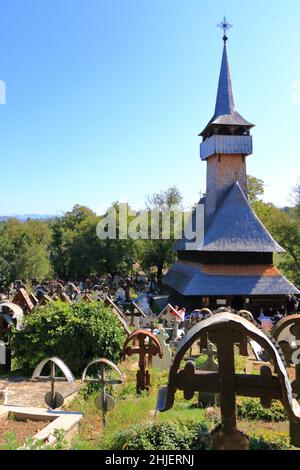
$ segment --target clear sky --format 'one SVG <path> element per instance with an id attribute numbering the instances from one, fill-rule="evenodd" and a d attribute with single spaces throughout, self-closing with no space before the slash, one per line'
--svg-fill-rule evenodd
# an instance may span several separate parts
<path id="1" fill-rule="evenodd" d="M 143 204 L 146 195 L 177 184 L 187 203 L 197 201 L 200 190 L 205 191 L 205 165 L 199 158 L 199 133 L 213 116 L 222 49 L 222 31 L 216 28 L 225 13 L 234 28 L 230 30 L 228 46 L 236 108 L 247 119 L 256 124 L 254 131 L 254 155 L 248 158 L 248 172 L 263 179 L 266 184 L 266 199 L 280 205 L 288 204 L 290 191 L 299 176 L 300 120 L 300 0 L 250 0 L 246 2 L 239 0 L 54 0 L 0 0 L 0 78 L 7 86 L 6 104 L 0 106 L 0 153 L 1 163 L 0 214 L 33 213 L 53 214 L 68 210 L 76 203 L 87 205 L 99 213 L 114 200 L 127 201 L 137 208 Z"/>

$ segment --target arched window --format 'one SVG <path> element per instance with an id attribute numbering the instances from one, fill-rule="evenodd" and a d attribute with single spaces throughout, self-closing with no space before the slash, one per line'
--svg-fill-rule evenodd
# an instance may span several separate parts
<path id="1" fill-rule="evenodd" d="M 231 133 L 230 128 L 226 126 L 221 126 L 223 127 L 220 127 L 218 131 L 218 135 L 231 135 Z"/>
<path id="2" fill-rule="evenodd" d="M 242 127 L 239 127 L 235 130 L 234 135 L 239 136 L 244 136 L 249 135 L 249 130 L 244 127 L 240 126 Z"/>
<path id="3" fill-rule="evenodd" d="M 212 130 L 208 130 L 207 132 L 203 137 L 203 141 L 204 141 L 210 138 L 213 134 Z"/>

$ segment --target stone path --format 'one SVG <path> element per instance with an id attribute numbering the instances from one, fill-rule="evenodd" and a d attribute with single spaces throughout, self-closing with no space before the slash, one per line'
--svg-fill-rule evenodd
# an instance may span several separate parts
<path id="1" fill-rule="evenodd" d="M 40 407 L 48 408 L 44 401 L 44 394 L 50 390 L 50 383 L 32 382 L 24 377 L 11 377 L 6 379 L 0 379 L 0 392 L 2 392 L 3 398 L 3 404 L 8 405 Z M 66 382 L 58 382 L 56 385 L 56 390 L 60 392 L 66 398 L 80 390 L 81 385 L 81 381 L 76 381 L 70 384 Z"/>

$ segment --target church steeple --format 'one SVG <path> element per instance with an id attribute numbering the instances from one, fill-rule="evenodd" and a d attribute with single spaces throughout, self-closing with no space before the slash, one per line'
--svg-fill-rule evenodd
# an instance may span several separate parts
<path id="1" fill-rule="evenodd" d="M 252 154 L 252 138 L 249 132 L 253 125 L 244 119 L 235 109 L 227 52 L 228 30 L 231 26 L 225 18 L 219 26 L 224 30 L 224 47 L 214 116 L 201 134 L 203 138 L 201 145 L 201 159 L 206 161 L 206 193 L 201 199 L 200 204 L 204 209 L 204 217 L 197 217 L 197 211 L 193 212 L 191 226 L 195 232 L 194 245 L 190 247 L 191 240 L 184 237 L 176 242 L 175 249 L 178 253 L 178 260 L 164 277 L 163 282 L 169 291 L 171 303 L 186 307 L 190 312 L 196 308 L 208 307 L 214 309 L 219 305 L 230 305 L 236 310 L 246 308 L 256 314 L 261 307 L 283 305 L 286 301 L 286 294 L 299 294 L 299 291 L 273 266 L 273 252 L 281 253 L 285 252 L 275 241 L 253 211 L 247 197 L 247 185 L 246 156 Z M 201 234 L 199 244 L 196 237 Z"/>
<path id="2" fill-rule="evenodd" d="M 224 46 L 220 73 L 219 80 L 217 96 L 215 109 L 214 118 L 224 115 L 230 115 L 234 113 L 235 109 L 232 87 L 230 69 L 228 59 L 226 41 L 224 41 Z"/>
<path id="3" fill-rule="evenodd" d="M 224 30 L 223 42 L 224 41 L 222 60 L 218 85 L 217 96 L 214 115 L 200 135 L 204 138 L 201 147 L 201 158 L 204 160 L 214 154 L 220 153 L 248 155 L 252 154 L 252 139 L 250 135 L 250 129 L 255 125 L 248 121 L 236 111 L 235 106 L 227 48 L 227 43 L 228 39 L 227 32 L 231 26 L 225 17 L 219 26 Z M 222 140 L 221 136 L 227 138 Z M 236 137 L 245 137 L 243 139 Z"/>
<path id="4" fill-rule="evenodd" d="M 221 66 L 219 78 L 217 96 L 214 115 L 202 133 L 203 141 L 200 146 L 200 153 L 201 159 L 207 161 L 207 181 L 205 210 L 206 218 L 206 224 L 208 225 L 212 219 L 218 207 L 234 183 L 238 182 L 241 189 L 247 198 L 247 185 L 246 162 L 245 157 L 252 154 L 252 139 L 250 132 L 253 125 L 245 119 L 236 111 L 233 94 L 231 76 L 227 50 L 227 44 L 228 40 L 227 31 L 231 26 L 225 17 L 219 26 L 224 30 L 223 42 L 224 42 Z"/>

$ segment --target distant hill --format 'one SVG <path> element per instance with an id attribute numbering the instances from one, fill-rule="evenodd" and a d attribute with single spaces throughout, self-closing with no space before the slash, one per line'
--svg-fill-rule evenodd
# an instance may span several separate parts
<path id="1" fill-rule="evenodd" d="M 58 216 L 54 215 L 38 214 L 11 214 L 13 215 L 5 216 L 0 216 L 0 221 L 6 221 L 10 219 L 15 218 L 21 221 L 26 221 L 27 219 L 42 220 L 52 219 Z"/>

